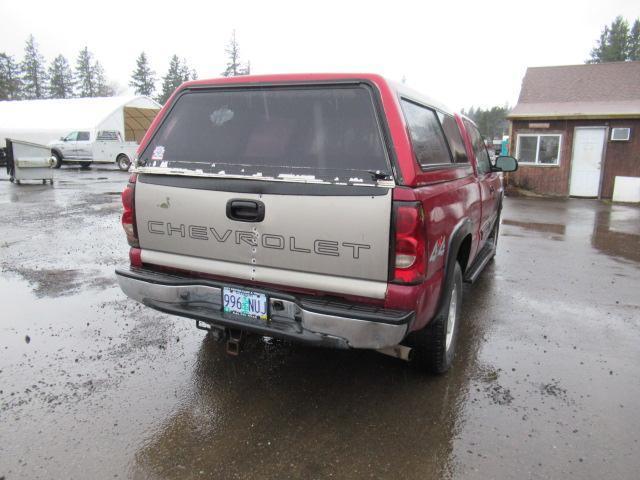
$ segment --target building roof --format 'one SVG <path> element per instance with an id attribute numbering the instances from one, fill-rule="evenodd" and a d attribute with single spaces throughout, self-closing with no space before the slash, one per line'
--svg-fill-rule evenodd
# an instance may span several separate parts
<path id="1" fill-rule="evenodd" d="M 541 67 L 529 67 L 526 72 L 517 104 L 508 116 L 512 119 L 525 118 L 611 118 L 640 117 L 640 62 L 611 62 L 612 63 Z"/>

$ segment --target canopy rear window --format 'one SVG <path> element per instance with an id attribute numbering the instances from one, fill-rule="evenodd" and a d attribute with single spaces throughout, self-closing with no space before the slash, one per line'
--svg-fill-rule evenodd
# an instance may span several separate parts
<path id="1" fill-rule="evenodd" d="M 166 118 L 140 157 L 141 164 L 152 167 L 190 169 L 204 173 L 281 178 L 297 176 L 337 183 L 373 183 L 372 171 L 391 173 L 370 90 L 367 86 L 347 86 L 291 87 L 193 90 L 179 97 Z"/>

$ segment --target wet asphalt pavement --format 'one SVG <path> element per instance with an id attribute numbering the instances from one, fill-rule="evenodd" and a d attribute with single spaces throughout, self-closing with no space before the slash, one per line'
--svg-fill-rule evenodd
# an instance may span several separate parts
<path id="1" fill-rule="evenodd" d="M 506 199 L 497 257 L 474 285 L 466 288 L 459 350 L 453 370 L 438 378 L 408 369 L 401 361 L 372 352 L 323 350 L 273 341 L 254 340 L 238 358 L 230 357 L 190 321 L 157 313 L 126 299 L 115 283 L 113 267 L 127 262 L 127 245 L 119 222 L 120 194 L 128 175 L 108 166 L 85 171 L 66 166 L 57 172 L 55 186 L 14 186 L 0 173 L 0 479 L 41 478 L 45 479 L 360 478 L 555 478 L 634 479 L 640 467 L 640 208 L 588 200 Z"/>

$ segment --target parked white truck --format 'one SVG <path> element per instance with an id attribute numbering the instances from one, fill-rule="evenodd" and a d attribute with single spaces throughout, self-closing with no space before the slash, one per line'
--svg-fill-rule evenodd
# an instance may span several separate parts
<path id="1" fill-rule="evenodd" d="M 112 130 L 92 131 L 74 131 L 56 141 L 48 143 L 55 161 L 54 168 L 60 168 L 63 162 L 78 162 L 84 168 L 88 168 L 91 163 L 116 163 L 119 168 L 124 171 L 128 170 L 134 157 L 138 144 L 134 141 L 124 141 L 119 131 Z"/>

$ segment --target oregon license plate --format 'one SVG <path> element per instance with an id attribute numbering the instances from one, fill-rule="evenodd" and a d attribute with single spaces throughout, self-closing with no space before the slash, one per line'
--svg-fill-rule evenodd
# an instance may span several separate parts
<path id="1" fill-rule="evenodd" d="M 267 299 L 266 295 L 246 290 L 228 287 L 223 287 L 223 311 L 226 313 L 232 313 L 262 320 L 267 320 Z"/>

